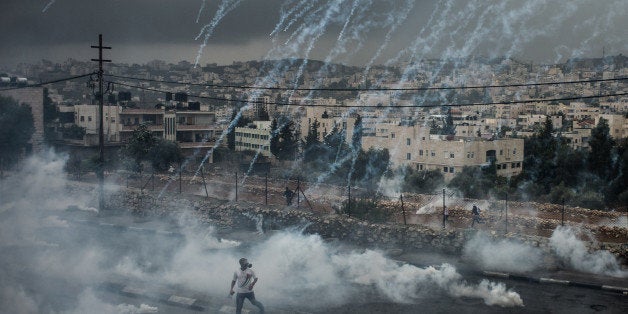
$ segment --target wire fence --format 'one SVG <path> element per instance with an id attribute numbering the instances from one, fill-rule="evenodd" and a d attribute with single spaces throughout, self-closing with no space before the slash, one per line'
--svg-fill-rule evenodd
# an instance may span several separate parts
<path id="1" fill-rule="evenodd" d="M 478 229 L 490 231 L 494 234 L 524 234 L 549 237 L 558 226 L 570 226 L 588 230 L 598 241 L 628 243 L 628 211 L 600 211 L 562 205 L 512 201 L 507 199 L 497 200 L 476 200 L 459 197 L 451 190 L 443 189 L 440 193 L 430 194 L 400 193 L 378 197 L 378 208 L 390 213 L 387 223 L 394 224 L 423 225 L 435 229 Z M 106 174 L 107 182 L 133 189 L 139 190 L 140 194 L 153 194 L 152 202 L 164 201 L 173 193 L 189 194 L 230 201 L 243 201 L 262 205 L 279 206 L 284 209 L 309 211 L 317 215 L 338 214 L 342 213 L 343 206 L 359 200 L 373 198 L 373 192 L 361 188 L 309 182 L 299 177 L 290 177 L 281 175 L 282 171 L 270 171 L 266 173 L 246 176 L 243 172 L 210 171 L 203 168 L 197 173 L 187 171 L 167 173 L 145 173 L 111 172 Z M 286 187 L 293 192 L 292 202 L 288 202 L 285 195 Z M 481 210 L 479 216 L 474 217 L 471 210 L 474 204 Z"/>

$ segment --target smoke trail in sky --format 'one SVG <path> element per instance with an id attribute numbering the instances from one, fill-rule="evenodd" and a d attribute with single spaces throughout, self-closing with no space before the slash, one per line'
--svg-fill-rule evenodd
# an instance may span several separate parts
<path id="1" fill-rule="evenodd" d="M 42 13 L 46 12 L 56 1 L 57 0 L 50 0 L 42 10 Z"/>
<path id="2" fill-rule="evenodd" d="M 207 43 L 215 28 L 219 23 L 227 14 L 233 10 L 238 7 L 242 0 L 223 0 L 211 21 L 211 22 L 203 27 L 195 39 L 198 40 L 204 34 L 203 41 L 200 46 L 195 60 L 194 67 L 198 66 L 201 57 L 204 49 L 206 47 Z"/>
<path id="3" fill-rule="evenodd" d="M 206 4 L 206 0 L 202 0 L 202 3 L 200 8 L 199 9 L 196 20 L 196 23 L 199 23 L 199 20 L 203 10 L 204 10 Z"/>
<path id="4" fill-rule="evenodd" d="M 396 31 L 399 26 L 406 20 L 410 12 L 414 6 L 414 1 L 410 0 L 407 0 L 405 6 L 401 12 L 397 12 L 394 16 L 392 14 L 388 16 L 387 23 L 391 25 L 390 28 L 386 34 L 383 42 L 378 49 L 365 66 L 364 74 L 365 80 L 371 67 L 378 57 L 380 57 L 385 48 L 387 47 L 390 41 L 392 36 Z"/>
<path id="5" fill-rule="evenodd" d="M 359 0 L 354 0 L 351 10 L 338 36 L 337 42 L 338 41 L 340 41 L 343 37 L 345 31 L 351 20 L 358 5 Z"/>

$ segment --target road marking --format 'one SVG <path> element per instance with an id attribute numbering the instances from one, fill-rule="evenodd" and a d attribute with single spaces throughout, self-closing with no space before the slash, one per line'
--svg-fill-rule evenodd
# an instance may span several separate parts
<path id="1" fill-rule="evenodd" d="M 562 280 L 547 278 L 541 278 L 539 279 L 541 283 L 546 283 L 561 284 L 568 285 L 570 281 Z"/>
<path id="2" fill-rule="evenodd" d="M 603 285 L 602 288 L 604 290 L 611 290 L 620 292 L 620 291 L 624 293 L 624 294 L 628 292 L 628 288 L 624 287 L 613 286 Z"/>
<path id="3" fill-rule="evenodd" d="M 229 306 L 225 305 L 221 307 L 219 311 L 221 313 L 235 313 L 236 309 L 235 307 L 231 306 Z M 251 311 L 247 309 L 242 309 L 242 313 L 251 313 Z"/>
<path id="4" fill-rule="evenodd" d="M 173 295 L 171 295 L 168 300 L 168 302 L 182 304 L 188 306 L 192 306 L 196 301 L 196 299 L 195 299 L 184 297 Z"/>
<path id="5" fill-rule="evenodd" d="M 483 271 L 483 274 L 487 276 L 497 277 L 504 278 L 508 278 L 510 274 L 498 272 L 487 271 Z"/>

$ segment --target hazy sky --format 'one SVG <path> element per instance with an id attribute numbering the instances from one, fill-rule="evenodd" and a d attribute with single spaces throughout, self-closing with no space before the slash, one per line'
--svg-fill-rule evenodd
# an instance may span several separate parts
<path id="1" fill-rule="evenodd" d="M 346 63 L 365 65 L 422 58 L 470 56 L 511 56 L 528 61 L 553 62 L 576 56 L 601 56 L 603 47 L 609 55 L 628 52 L 628 1 L 620 0 L 338 0 L 32 0 L 1 0 L 0 8 L 0 65 L 36 61 L 43 58 L 60 61 L 70 58 L 87 60 L 96 56 L 96 51 L 88 46 L 96 43 L 99 33 L 103 34 L 105 44 L 114 48 L 105 55 L 117 62 L 145 62 L 156 58 L 172 62 L 184 60 L 201 64 L 212 62 L 223 64 L 238 60 L 292 57 L 308 57 Z M 207 24 L 211 32 L 201 32 Z"/>

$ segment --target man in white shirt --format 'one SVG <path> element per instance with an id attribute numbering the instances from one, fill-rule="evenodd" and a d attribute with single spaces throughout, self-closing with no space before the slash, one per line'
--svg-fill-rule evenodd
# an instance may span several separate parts
<path id="1" fill-rule="evenodd" d="M 240 268 L 234 272 L 233 279 L 231 283 L 230 296 L 237 292 L 236 297 L 236 313 L 241 314 L 242 307 L 245 299 L 249 299 L 249 301 L 260 309 L 260 313 L 264 313 L 264 308 L 261 302 L 257 301 L 253 292 L 253 288 L 258 279 L 254 272 L 251 268 L 252 266 L 245 257 L 239 260 Z M 235 286 L 237 291 L 233 291 Z"/>

